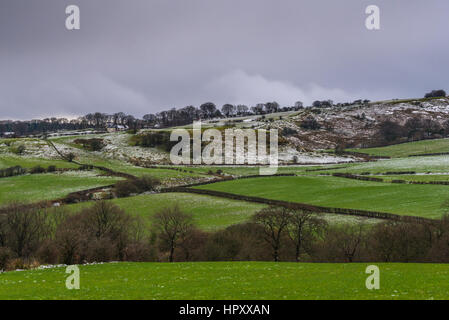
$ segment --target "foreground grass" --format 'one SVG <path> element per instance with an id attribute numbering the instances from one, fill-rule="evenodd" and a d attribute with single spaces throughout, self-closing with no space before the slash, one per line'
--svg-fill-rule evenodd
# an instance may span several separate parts
<path id="1" fill-rule="evenodd" d="M 297 177 L 274 177 L 247 179 L 222 182 L 203 186 L 197 188 L 272 199 L 305 203 L 316 205 L 332 207 L 368 210 L 393 213 L 405 215 L 413 215 L 434 218 L 440 217 L 444 212 L 441 204 L 449 197 L 449 187 L 434 185 L 408 185 L 360 181 L 326 176 L 307 177 L 299 176 Z"/>
<path id="2" fill-rule="evenodd" d="M 112 184 L 122 179 L 115 177 L 95 176 L 95 172 L 92 176 L 85 176 L 93 173 L 87 172 L 75 171 L 62 174 L 40 174 L 26 175 L 0 179 L 0 205 L 13 201 L 19 201 L 32 202 L 44 200 L 51 200 L 63 197 L 72 192 L 98 187 Z"/>
<path id="3" fill-rule="evenodd" d="M 397 158 L 403 157 L 407 157 L 410 155 L 417 155 L 433 153 L 444 153 L 449 152 L 449 139 L 437 139 L 435 140 L 425 140 L 419 141 L 376 148 L 354 149 L 350 149 L 349 151 L 359 152 L 377 156 L 387 156 Z"/>
<path id="4" fill-rule="evenodd" d="M 256 212 L 265 207 L 264 205 L 246 202 L 193 194 L 175 193 L 143 195 L 128 198 L 116 199 L 110 200 L 128 213 L 146 218 L 150 217 L 159 210 L 168 206 L 178 203 L 182 210 L 193 215 L 196 224 L 201 230 L 211 231 L 227 227 L 231 225 L 241 223 L 247 220 Z M 79 204 L 67 206 L 71 210 L 78 210 L 81 208 L 92 205 L 92 203 L 83 203 Z"/>
<path id="5" fill-rule="evenodd" d="M 68 290 L 65 286 L 67 275 L 64 268 L 0 273 L 0 299 L 136 299 L 141 300 L 192 299 L 196 300 L 213 299 L 274 299 L 279 300 L 314 299 L 449 299 L 449 269 L 447 265 L 429 264 L 376 264 L 380 269 L 380 290 L 371 291 L 366 289 L 365 282 L 368 275 L 364 273 L 368 264 L 313 264 L 245 262 L 219 262 L 215 263 L 118 263 L 98 265 L 80 266 L 80 290 Z"/>

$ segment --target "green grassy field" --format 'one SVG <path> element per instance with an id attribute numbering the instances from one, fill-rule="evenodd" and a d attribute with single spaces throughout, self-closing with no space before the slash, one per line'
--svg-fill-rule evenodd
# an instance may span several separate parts
<path id="1" fill-rule="evenodd" d="M 39 165 L 42 167 L 46 168 L 52 164 L 58 168 L 78 168 L 79 165 L 65 161 L 61 160 L 51 160 L 35 158 L 22 157 L 18 156 L 4 155 L 0 155 L 0 169 L 11 167 L 19 165 L 25 168 L 31 168 Z"/>
<path id="2" fill-rule="evenodd" d="M 67 195 L 72 192 L 113 184 L 117 181 L 122 179 L 115 177 L 94 176 L 95 172 L 87 172 L 91 175 L 86 176 L 86 172 L 75 171 L 62 174 L 38 174 L 19 176 L 0 179 L 0 206 L 11 201 L 17 201 L 32 202 L 44 200 L 53 200 Z"/>
<path id="3" fill-rule="evenodd" d="M 123 162 L 115 160 L 104 159 L 92 157 L 85 157 L 78 160 L 78 161 L 85 164 L 94 165 L 99 166 L 106 167 L 115 171 L 130 174 L 139 177 L 146 175 L 153 176 L 165 181 L 168 180 L 176 181 L 178 179 L 188 179 L 203 176 L 202 172 L 194 171 L 188 168 L 183 168 L 183 171 L 171 170 L 162 166 L 159 168 L 147 168 L 139 167 Z"/>
<path id="4" fill-rule="evenodd" d="M 369 172 L 373 174 L 377 174 L 395 171 L 413 171 L 421 173 L 425 173 L 429 172 L 436 173 L 449 173 L 449 155 L 441 156 L 418 157 L 396 158 L 388 160 L 383 160 L 372 162 L 348 163 L 346 164 L 314 166 L 279 166 L 277 173 L 282 174 L 290 173 L 312 175 L 318 175 L 321 173 L 346 172 L 353 173 L 360 173 Z M 207 173 L 210 169 L 214 172 L 220 169 L 225 173 L 238 176 L 259 175 L 259 169 L 254 167 L 235 167 L 230 166 L 226 167 L 206 167 L 190 168 L 186 169 L 199 173 Z M 325 169 L 327 170 L 312 171 L 317 169 Z"/>
<path id="5" fill-rule="evenodd" d="M 438 139 L 434 140 L 424 140 L 420 141 L 401 144 L 393 145 L 385 147 L 374 148 L 352 149 L 347 150 L 352 151 L 364 153 L 377 156 L 387 156 L 395 158 L 407 157 L 410 155 L 417 155 L 433 153 L 444 153 L 449 152 L 449 139 Z"/>
<path id="6" fill-rule="evenodd" d="M 198 227 L 207 231 L 219 229 L 248 220 L 255 212 L 265 207 L 264 205 L 240 201 L 231 200 L 220 198 L 200 195 L 180 193 L 166 193 L 162 194 L 142 195 L 129 198 L 125 198 L 110 200 L 128 213 L 138 215 L 144 218 L 148 218 L 162 208 L 178 203 L 185 212 L 192 214 Z M 74 205 L 67 206 L 71 210 L 77 210 L 84 207 L 92 205 L 92 203 L 81 203 Z"/>
<path id="7" fill-rule="evenodd" d="M 376 177 L 384 179 L 384 181 L 398 180 L 413 181 L 427 182 L 436 181 L 449 181 L 449 175 L 429 174 L 430 175 L 423 174 L 419 174 L 417 175 L 386 175 L 374 176 Z"/>
<path id="8" fill-rule="evenodd" d="M 358 173 L 369 172 L 375 174 L 396 171 L 413 171 L 421 173 L 433 172 L 436 173 L 449 173 L 449 155 L 445 155 L 441 156 L 417 157 L 402 158 L 372 162 L 356 163 L 331 167 L 331 169 L 327 171 L 322 171 L 327 173 L 338 172 L 345 172 Z M 314 173 L 320 173 L 319 171 Z"/>
<path id="9" fill-rule="evenodd" d="M 209 196 L 185 193 L 165 193 L 161 194 L 141 195 L 133 197 L 109 200 L 121 208 L 128 213 L 140 216 L 148 223 L 147 219 L 159 210 L 165 207 L 178 203 L 184 211 L 193 215 L 195 223 L 199 228 L 205 231 L 213 231 L 225 228 L 231 225 L 245 222 L 249 220 L 253 214 L 265 207 L 265 205 L 254 203 Z M 368 224 L 378 223 L 383 220 L 333 214 L 323 214 L 322 218 L 332 225 L 362 222 Z M 64 207 L 73 212 L 93 205 L 92 201 L 83 203 L 75 204 Z"/>
<path id="10" fill-rule="evenodd" d="M 410 299 L 449 299 L 449 269 L 447 265 L 429 264 L 376 264 L 380 270 L 380 289 L 371 291 L 365 287 L 367 264 L 310 264 L 255 262 L 218 262 L 216 263 L 118 263 L 98 265 L 80 266 L 80 290 L 68 290 L 65 286 L 67 275 L 64 268 L 0 273 L 0 299 L 130 299 L 145 300 L 186 299 L 202 300 L 206 299 L 255 300 L 267 299 L 284 300 L 306 299 L 310 300 L 329 299 L 385 299 L 389 300 Z"/>
<path id="11" fill-rule="evenodd" d="M 412 215 L 433 218 L 439 217 L 443 214 L 444 210 L 441 206 L 444 201 L 449 198 L 449 187 L 433 185 L 407 185 L 360 181 L 348 179 L 324 176 L 320 177 L 274 177 L 247 179 L 223 182 L 197 187 L 198 188 L 272 199 L 306 203 L 323 206 L 368 210 L 393 213 L 405 215 Z"/>

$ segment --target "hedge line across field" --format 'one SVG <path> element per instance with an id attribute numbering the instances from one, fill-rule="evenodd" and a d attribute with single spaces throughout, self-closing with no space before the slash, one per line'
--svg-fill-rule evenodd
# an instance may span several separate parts
<path id="1" fill-rule="evenodd" d="M 366 181 L 377 182 L 383 182 L 384 180 L 380 178 L 371 177 L 356 175 L 351 174 L 347 173 L 333 173 L 332 176 L 337 177 L 345 178 L 350 179 Z"/>
<path id="2" fill-rule="evenodd" d="M 4 178 L 28 174 L 40 174 L 44 173 L 65 172 L 77 170 L 91 170 L 92 168 L 84 166 L 80 166 L 78 169 L 64 168 L 56 168 L 56 166 L 52 165 L 45 168 L 39 165 L 34 167 L 27 169 L 20 166 L 15 166 L 3 169 L 0 169 L 0 178 Z"/>
<path id="3" fill-rule="evenodd" d="M 376 182 L 380 182 L 389 183 L 381 178 L 369 177 L 357 175 L 346 173 L 333 173 L 332 176 L 336 177 L 340 177 L 342 178 L 358 180 Z M 409 181 L 397 179 L 390 181 L 389 182 L 390 183 L 401 184 L 409 184 L 430 185 L 449 185 L 449 181 Z"/>
<path id="4" fill-rule="evenodd" d="M 212 184 L 220 182 L 229 181 L 239 180 L 246 179 L 254 178 L 275 177 L 289 177 L 296 176 L 296 174 L 292 173 L 288 173 L 284 174 L 277 174 L 268 176 L 264 175 L 252 175 L 248 176 L 230 177 L 225 177 L 217 179 L 210 180 L 205 182 L 198 183 L 185 185 L 183 186 L 184 188 L 201 186 L 206 185 Z"/>
<path id="5" fill-rule="evenodd" d="M 434 156 L 449 155 L 449 152 L 443 152 L 441 153 L 434 153 L 418 154 L 408 155 L 408 157 L 421 157 Z"/>
<path id="6" fill-rule="evenodd" d="M 175 187 L 173 188 L 168 188 L 161 191 L 167 193 L 171 192 L 188 193 L 193 193 L 237 200 L 260 203 L 268 205 L 285 207 L 294 209 L 305 210 L 318 213 L 329 213 L 364 217 L 404 222 L 421 223 L 430 223 L 436 220 L 426 218 L 411 216 L 406 216 L 382 212 L 371 211 L 354 209 L 350 209 L 318 206 L 301 203 L 269 199 L 257 197 L 240 195 L 216 191 L 200 189 L 195 189 L 183 187 Z"/>

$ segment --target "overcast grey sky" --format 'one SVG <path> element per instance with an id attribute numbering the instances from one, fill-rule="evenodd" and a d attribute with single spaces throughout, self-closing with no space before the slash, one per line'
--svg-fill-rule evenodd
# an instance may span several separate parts
<path id="1" fill-rule="evenodd" d="M 51 116 L 76 116 L 95 111 L 111 113 L 121 111 L 139 116 L 171 108 L 212 101 L 220 106 L 224 103 L 243 103 L 253 105 L 259 102 L 276 101 L 283 105 L 290 105 L 299 100 L 309 103 L 317 99 L 332 99 L 337 102 L 359 98 L 378 99 L 417 97 L 432 89 L 449 89 L 449 0 L 173 0 L 0 0 L 0 118 L 27 119 Z M 79 5 L 81 13 L 81 31 L 68 31 L 65 27 L 65 7 L 71 4 Z M 365 27 L 365 8 L 373 3 L 381 8 L 381 31 L 368 31 Z"/>

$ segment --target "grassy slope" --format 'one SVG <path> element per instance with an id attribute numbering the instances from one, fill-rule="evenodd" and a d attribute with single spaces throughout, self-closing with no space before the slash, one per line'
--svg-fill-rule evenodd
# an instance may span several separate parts
<path id="1" fill-rule="evenodd" d="M 160 300 L 169 299 L 287 299 L 291 300 L 298 299 L 449 299 L 449 269 L 446 265 L 428 264 L 378 264 L 380 271 L 380 290 L 370 291 L 365 286 L 367 264 L 305 264 L 283 263 L 220 262 L 218 263 L 178 263 L 174 264 L 148 263 L 121 263 L 84 266 L 80 266 L 80 290 L 67 290 L 65 286 L 66 277 L 65 268 L 14 272 L 0 274 L 0 299 L 156 299 Z"/>
<path id="2" fill-rule="evenodd" d="M 9 201 L 25 201 L 30 202 L 44 200 L 52 200 L 66 195 L 72 192 L 112 184 L 121 179 L 114 177 L 89 177 L 82 176 L 83 172 L 80 172 L 81 176 L 65 174 L 39 174 L 19 176 L 0 179 L 0 205 L 7 203 Z"/>
<path id="3" fill-rule="evenodd" d="M 165 180 L 186 179 L 199 176 L 199 173 L 192 173 L 186 167 L 187 172 L 170 170 L 163 168 L 158 169 L 138 167 L 123 161 L 108 159 L 104 158 L 101 154 L 82 150 L 84 151 L 78 156 L 76 160 L 81 163 L 106 167 L 115 171 L 126 173 L 137 176 L 149 175 Z M 86 139 L 97 138 L 103 138 L 109 134 L 94 135 L 59 137 L 49 139 L 54 142 L 61 143 L 74 148 L 83 149 L 80 145 L 75 144 L 70 142 L 76 138 Z M 125 133 L 116 133 L 121 135 Z M 151 152 L 149 148 L 148 152 Z"/>
<path id="4" fill-rule="evenodd" d="M 181 208 L 186 212 L 192 214 L 195 220 L 196 225 L 201 229 L 207 231 L 212 231 L 225 228 L 232 225 L 248 221 L 253 214 L 266 206 L 249 202 L 232 200 L 221 198 L 201 195 L 182 193 L 166 193 L 162 194 L 140 195 L 134 197 L 110 200 L 128 213 L 138 215 L 146 219 L 156 212 L 160 209 L 178 202 Z M 333 214 L 325 214 L 321 216 L 331 224 L 341 224 L 362 222 L 367 223 L 376 223 L 382 221 L 377 219 L 368 219 L 360 217 L 345 216 Z M 66 206 L 70 211 L 75 211 L 92 205 L 92 201 L 78 204 Z M 143 220 L 148 223 L 150 220 Z"/>
<path id="5" fill-rule="evenodd" d="M 441 205 L 443 201 L 449 197 L 449 187 L 432 185 L 406 185 L 360 181 L 341 178 L 327 177 L 273 177 L 267 178 L 245 179 L 241 180 L 224 182 L 198 187 L 199 188 L 274 199 L 300 202 L 325 206 L 380 211 L 408 215 L 414 215 L 426 217 L 439 217 L 443 212 Z"/>
<path id="6" fill-rule="evenodd" d="M 79 165 L 65 161 L 61 160 L 50 160 L 34 158 L 23 157 L 19 156 L 5 155 L 0 155 L 0 169 L 5 168 L 11 167 L 19 165 L 25 168 L 31 168 L 39 165 L 45 168 L 51 165 L 55 165 L 58 168 L 78 168 Z"/>
<path id="7" fill-rule="evenodd" d="M 318 175 L 321 173 L 344 172 L 357 173 L 369 172 L 375 174 L 396 171 L 414 171 L 422 173 L 432 172 L 441 173 L 449 173 L 449 155 L 447 156 L 415 157 L 408 158 L 400 158 L 388 160 L 383 160 L 372 162 L 352 163 L 335 165 L 309 166 L 284 166 L 279 167 L 277 173 L 292 173 L 312 175 Z M 258 168 L 244 167 L 201 167 L 197 168 L 187 168 L 192 171 L 206 173 L 210 170 L 216 172 L 219 168 L 225 173 L 236 175 L 259 175 Z M 328 169 L 330 170 L 318 171 L 309 171 L 316 169 Z"/>
<path id="8" fill-rule="evenodd" d="M 352 151 L 370 154 L 370 155 L 383 156 L 388 156 L 396 158 L 405 157 L 410 155 L 421 154 L 438 153 L 442 153 L 449 152 L 449 139 L 437 139 L 435 140 L 426 140 L 420 141 L 401 144 L 393 145 L 385 147 L 374 148 L 356 149 L 351 149 L 348 151 Z"/>
<path id="9" fill-rule="evenodd" d="M 179 179 L 197 177 L 202 175 L 195 172 L 191 173 L 192 170 L 189 168 L 184 168 L 188 172 L 172 170 L 163 167 L 159 168 L 148 168 L 138 167 L 127 163 L 114 160 L 104 159 L 92 157 L 85 157 L 78 160 L 81 163 L 99 166 L 106 167 L 115 171 L 127 173 L 133 175 L 140 177 L 140 176 L 149 175 L 159 178 L 163 180 L 172 180 Z"/>
<path id="10" fill-rule="evenodd" d="M 333 170 L 323 171 L 328 173 L 335 172 L 348 172 L 355 173 L 370 172 L 375 174 L 396 171 L 414 171 L 422 173 L 432 172 L 447 173 L 449 172 L 449 156 L 433 156 L 429 157 L 418 157 L 402 158 L 387 160 L 382 160 L 374 162 L 357 163 L 353 164 L 330 167 Z"/>
<path id="11" fill-rule="evenodd" d="M 128 213 L 139 215 L 145 218 L 149 217 L 162 208 L 173 204 L 178 203 L 185 212 L 192 214 L 198 227 L 204 230 L 215 230 L 246 221 L 253 214 L 264 207 L 264 205 L 245 202 L 192 194 L 174 193 L 144 195 L 128 198 L 110 200 L 119 206 Z M 82 203 L 68 206 L 69 209 L 74 210 L 91 205 L 91 203 Z"/>

